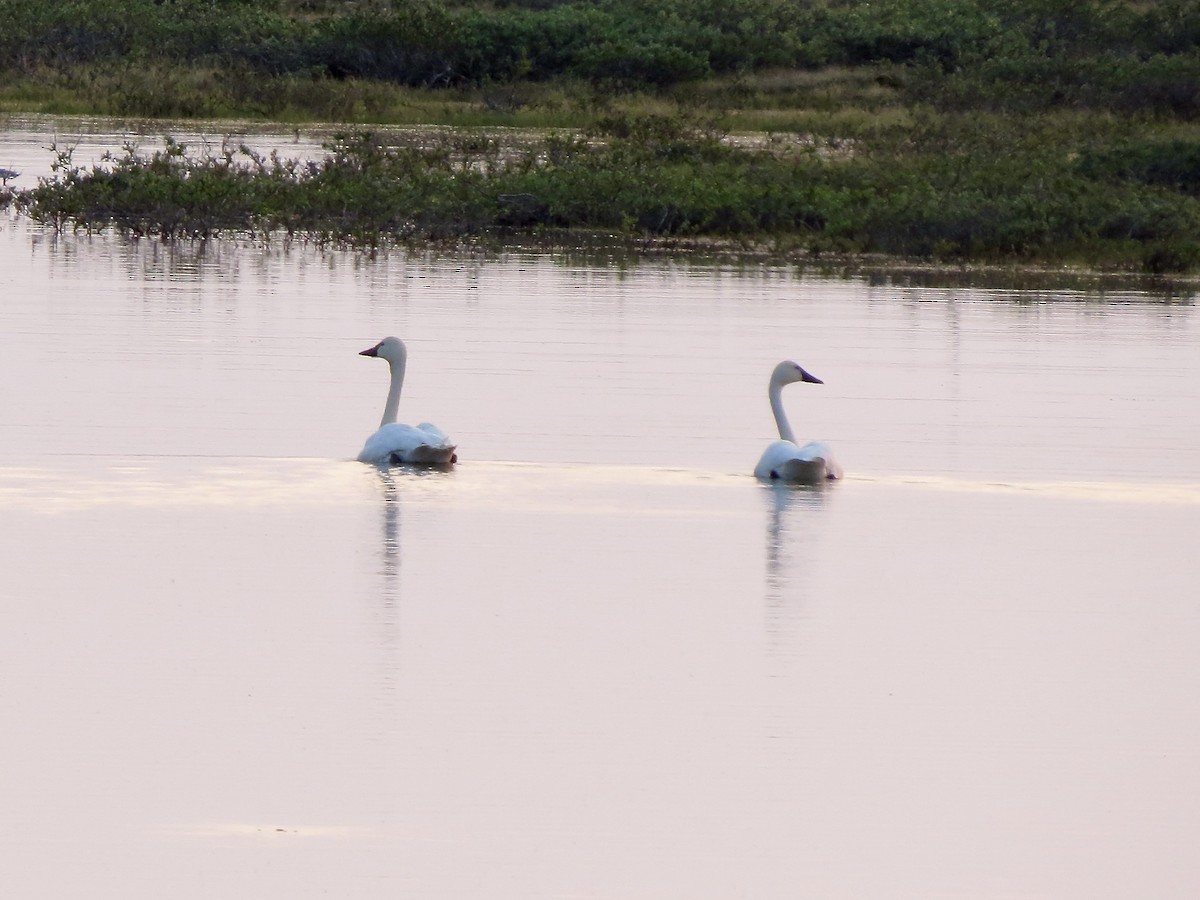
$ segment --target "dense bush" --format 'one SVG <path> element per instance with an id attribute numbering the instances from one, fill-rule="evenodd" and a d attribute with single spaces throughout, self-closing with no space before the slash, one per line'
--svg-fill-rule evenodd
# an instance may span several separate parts
<path id="1" fill-rule="evenodd" d="M 121 59 L 199 64 L 237 63 L 266 74 L 312 73 L 429 86 L 578 76 L 606 86 L 668 86 L 710 75 L 792 67 L 901 65 L 919 75 L 910 82 L 924 101 L 980 104 L 989 108 L 1078 105 L 1196 115 L 1200 109 L 1200 6 L 1190 0 L 1169 0 L 1141 5 L 1119 0 L 895 0 L 815 4 L 806 0 L 578 0 L 491 4 L 429 0 L 373 5 L 263 3 L 246 0 L 63 0 L 53 3 L 0 0 L 0 70 L 24 72 Z"/>
<path id="2" fill-rule="evenodd" d="M 1086 176 L 1097 179 L 1116 179 L 1163 187 L 1200 198 L 1200 140 L 1175 140 L 1128 140 L 1111 147 L 1086 151 L 1080 158 L 1077 169 Z"/>

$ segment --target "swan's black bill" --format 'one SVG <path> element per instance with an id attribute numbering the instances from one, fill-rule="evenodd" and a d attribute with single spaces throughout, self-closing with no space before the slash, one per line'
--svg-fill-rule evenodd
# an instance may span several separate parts
<path id="1" fill-rule="evenodd" d="M 378 355 L 379 344 L 363 351 L 360 351 L 358 355 L 366 356 L 371 357 L 377 357 Z"/>
<path id="2" fill-rule="evenodd" d="M 796 366 L 801 375 L 801 381 L 816 384 L 823 384 L 823 381 L 805 370 L 802 367 Z"/>

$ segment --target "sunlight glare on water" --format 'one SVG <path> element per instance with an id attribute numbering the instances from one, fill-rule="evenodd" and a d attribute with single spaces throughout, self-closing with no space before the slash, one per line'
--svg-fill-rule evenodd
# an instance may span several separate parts
<path id="1" fill-rule="evenodd" d="M 826 278 L 778 267 L 523 254 L 345 253 L 234 242 L 179 246 L 46 232 L 8 217 L 0 221 L 0 519 L 2 764 L 0 881 L 13 896 L 232 897 L 954 898 L 1192 896 L 1200 887 L 1187 837 L 1200 829 L 1200 717 L 1195 702 L 1200 509 L 1200 332 L 1190 294 L 924 286 L 893 279 Z M 388 367 L 356 354 L 390 333 L 410 346 L 401 420 L 435 422 L 458 440 L 462 462 L 450 472 L 382 471 L 352 461 L 383 409 Z M 786 388 L 783 400 L 799 437 L 828 439 L 848 473 L 843 482 L 812 490 L 759 484 L 747 474 L 774 431 L 765 391 L 773 364 L 792 357 L 826 382 Z"/>

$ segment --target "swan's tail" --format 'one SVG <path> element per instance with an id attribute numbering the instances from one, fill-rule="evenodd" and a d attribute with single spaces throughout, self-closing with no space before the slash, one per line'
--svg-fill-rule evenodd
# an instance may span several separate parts
<path id="1" fill-rule="evenodd" d="M 457 462 L 456 445 L 435 446 L 431 445 L 420 445 L 404 451 L 393 451 L 389 457 L 389 465 L 399 465 L 403 464 L 441 466 L 452 465 Z"/>
<path id="2" fill-rule="evenodd" d="M 829 479 L 835 478 L 839 476 L 827 468 L 825 459 L 819 457 L 812 459 L 800 459 L 794 458 L 783 461 L 770 470 L 770 479 L 796 483 L 817 484 Z"/>

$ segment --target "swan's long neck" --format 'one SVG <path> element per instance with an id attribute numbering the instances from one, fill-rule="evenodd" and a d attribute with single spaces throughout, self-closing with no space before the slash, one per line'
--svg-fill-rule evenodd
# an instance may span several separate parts
<path id="1" fill-rule="evenodd" d="M 405 374 L 406 362 L 406 356 L 393 360 L 389 360 L 389 364 L 391 375 L 389 391 L 380 425 L 384 426 L 396 422 L 399 402 Z"/>
<path id="2" fill-rule="evenodd" d="M 771 408 L 775 419 L 780 437 L 783 440 L 795 443 L 795 438 L 782 404 L 782 384 L 772 380 L 769 389 L 769 396 Z"/>

